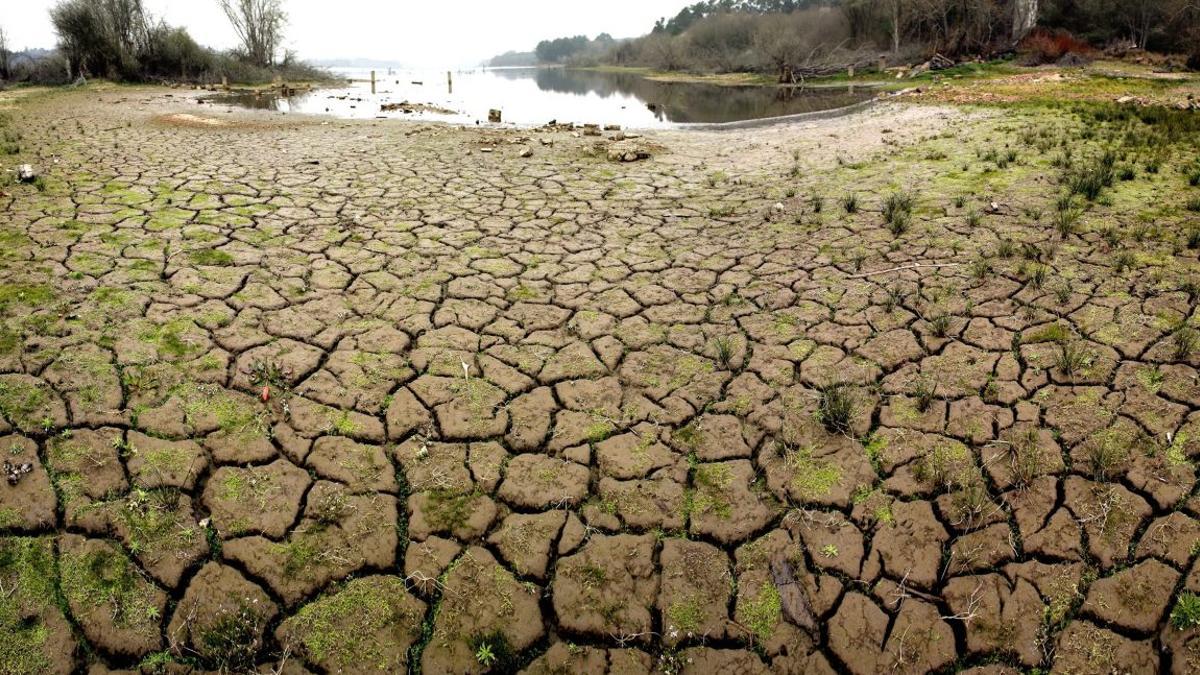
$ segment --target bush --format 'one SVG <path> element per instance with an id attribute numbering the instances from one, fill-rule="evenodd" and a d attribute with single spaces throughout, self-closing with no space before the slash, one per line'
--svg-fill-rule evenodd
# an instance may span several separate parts
<path id="1" fill-rule="evenodd" d="M 1093 51 L 1087 43 L 1077 39 L 1067 31 L 1058 30 L 1054 31 L 1038 28 L 1025 37 L 1017 48 L 1023 64 L 1032 66 L 1056 63 L 1069 55 L 1073 55 L 1087 59 Z"/>
<path id="2" fill-rule="evenodd" d="M 277 75 L 293 80 L 331 80 L 329 73 L 295 61 L 289 53 L 278 66 L 267 67 L 251 64 L 249 56 L 232 53 L 221 53 L 201 46 L 183 29 L 152 20 L 142 7 L 142 0 L 61 0 L 51 10 L 51 20 L 59 37 L 62 54 L 46 67 L 61 68 L 63 80 L 67 78 L 65 56 L 80 74 L 126 80 L 178 80 L 208 83 L 221 81 L 222 77 L 236 83 L 258 83 L 271 81 Z M 49 82 L 51 78 L 41 79 L 42 72 L 26 73 L 32 81 Z"/>
<path id="3" fill-rule="evenodd" d="M 153 77 L 176 77 L 186 80 L 212 70 L 217 59 L 211 50 L 205 49 L 195 42 L 183 28 L 172 28 L 160 23 L 150 34 L 146 51 L 141 60 L 142 75 Z"/>
<path id="4" fill-rule="evenodd" d="M 48 55 L 42 56 L 25 54 L 14 57 L 10 63 L 10 71 L 11 81 L 30 84 L 53 85 L 60 85 L 69 82 L 68 63 L 64 56 L 57 51 Z"/>

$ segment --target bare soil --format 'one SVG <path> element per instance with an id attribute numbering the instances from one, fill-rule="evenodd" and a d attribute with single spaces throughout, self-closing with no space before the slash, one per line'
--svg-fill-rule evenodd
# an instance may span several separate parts
<path id="1" fill-rule="evenodd" d="M 34 163 L 39 181 L 0 187 L 0 446 L 8 475 L 0 487 L 0 671 L 521 672 L 697 673 L 1190 672 L 1197 662 L 1200 574 L 1198 273 L 1200 149 L 1187 119 L 1126 105 L 1029 103 L 1029 88 L 1083 75 L 1042 71 L 1002 79 L 948 83 L 911 102 L 881 104 L 847 117 L 744 130 L 647 133 L 648 160 L 609 161 L 608 142 L 562 129 L 484 130 L 398 121 L 348 121 L 198 109 L 178 90 L 104 86 L 3 96 L 4 128 L 21 146 L 0 164 Z M 1173 79 L 1156 89 L 1166 100 L 1194 84 Z M 1107 165 L 1112 171 L 1089 195 L 1087 171 Z"/>

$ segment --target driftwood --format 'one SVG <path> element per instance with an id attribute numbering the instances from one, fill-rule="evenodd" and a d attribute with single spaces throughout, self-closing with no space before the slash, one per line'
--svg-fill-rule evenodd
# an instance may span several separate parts
<path id="1" fill-rule="evenodd" d="M 781 608 L 784 615 L 790 622 L 812 633 L 817 629 L 815 618 L 807 598 L 794 574 L 791 564 L 785 559 L 781 557 L 771 560 L 770 569 L 772 579 L 780 597 Z"/>
<path id="2" fill-rule="evenodd" d="M 859 274 L 849 275 L 845 278 L 850 279 L 866 278 L 872 276 L 894 272 L 901 271 L 924 268 L 933 268 L 952 267 L 960 265 L 960 263 L 916 263 L 914 264 L 901 266 Z"/>

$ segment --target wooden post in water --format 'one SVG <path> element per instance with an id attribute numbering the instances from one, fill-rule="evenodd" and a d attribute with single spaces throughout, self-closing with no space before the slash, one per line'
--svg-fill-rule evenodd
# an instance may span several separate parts
<path id="1" fill-rule="evenodd" d="M 452 95 L 453 91 L 452 74 L 448 69 L 447 73 L 448 93 Z"/>
<path id="2" fill-rule="evenodd" d="M 227 90 L 228 90 L 228 86 L 227 77 L 226 75 L 222 75 L 222 89 Z"/>
<path id="3" fill-rule="evenodd" d="M 376 74 L 374 70 L 371 70 L 370 75 L 371 89 L 371 93 L 373 96 L 376 92 Z"/>

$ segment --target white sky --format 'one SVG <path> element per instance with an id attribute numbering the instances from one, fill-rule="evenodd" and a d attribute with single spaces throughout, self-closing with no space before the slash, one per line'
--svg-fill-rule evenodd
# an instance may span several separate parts
<path id="1" fill-rule="evenodd" d="M 530 51 L 540 39 L 582 34 L 592 37 L 603 31 L 618 37 L 632 37 L 648 32 L 658 17 L 671 16 L 691 0 L 614 0 L 585 2 L 564 0 L 283 0 L 289 17 L 285 43 L 303 59 L 356 58 L 392 59 L 414 66 L 469 66 L 508 50 Z M 182 25 L 203 45 L 219 48 L 233 47 L 235 38 L 215 0 L 143 0 L 148 11 L 174 25 Z M 7 32 L 11 48 L 50 47 L 56 42 L 47 12 L 56 0 L 0 0 L 0 24 Z"/>

